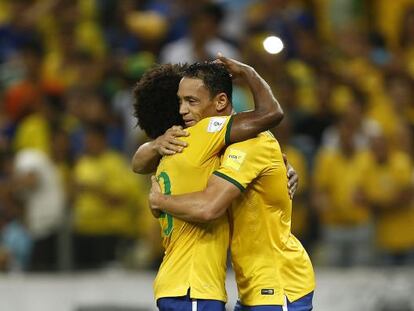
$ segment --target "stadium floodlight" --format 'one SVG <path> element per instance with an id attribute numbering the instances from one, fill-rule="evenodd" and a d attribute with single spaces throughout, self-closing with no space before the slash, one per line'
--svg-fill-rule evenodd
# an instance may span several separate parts
<path id="1" fill-rule="evenodd" d="M 263 40 L 263 46 L 266 51 L 267 52 L 271 54 L 277 54 L 281 52 L 283 50 L 284 46 L 282 41 L 279 37 L 273 36 L 269 36 Z"/>

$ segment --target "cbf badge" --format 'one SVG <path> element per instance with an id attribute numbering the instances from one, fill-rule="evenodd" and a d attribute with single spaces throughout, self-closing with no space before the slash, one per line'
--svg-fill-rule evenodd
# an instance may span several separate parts
<path id="1" fill-rule="evenodd" d="M 245 159 L 246 155 L 246 153 L 240 150 L 230 148 L 226 157 L 224 160 L 223 164 L 224 166 L 232 169 L 238 171 L 240 168 Z"/>
<path id="2" fill-rule="evenodd" d="M 208 125 L 207 131 L 210 133 L 212 133 L 220 131 L 225 123 L 226 119 L 225 117 L 212 117 Z"/>

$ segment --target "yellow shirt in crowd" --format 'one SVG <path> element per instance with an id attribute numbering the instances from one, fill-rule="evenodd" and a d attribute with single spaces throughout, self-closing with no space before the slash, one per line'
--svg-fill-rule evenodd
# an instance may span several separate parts
<path id="1" fill-rule="evenodd" d="M 117 234 L 129 236 L 136 232 L 137 220 L 137 211 L 136 200 L 138 188 L 138 184 L 135 177 L 132 173 L 121 155 L 113 151 L 108 151 L 99 156 L 95 157 L 86 155 L 82 156 L 75 166 L 74 171 L 74 180 L 84 190 L 80 190 L 74 201 L 74 224 L 76 232 L 83 234 Z M 110 198 L 117 198 L 111 203 Z"/>
<path id="2" fill-rule="evenodd" d="M 401 206 L 396 206 L 392 203 L 388 205 L 388 202 L 392 202 L 401 191 L 410 187 L 412 174 L 412 164 L 408 155 L 401 152 L 392 152 L 387 163 L 380 164 L 372 157 L 363 176 L 363 189 L 370 202 L 377 203 L 384 203 L 388 206 L 382 210 L 376 211 L 376 235 L 378 246 L 383 249 L 389 251 L 397 251 L 411 249 L 414 247 L 414 231 L 413 227 L 414 221 L 414 207 L 410 202 L 406 202 Z"/>
<path id="3" fill-rule="evenodd" d="M 361 204 L 356 200 L 356 194 L 362 181 L 363 169 L 366 165 L 368 160 L 366 153 L 356 151 L 354 155 L 347 157 L 338 150 L 322 149 L 318 154 L 316 158 L 314 173 L 315 184 L 316 188 L 326 196 L 328 200 L 327 206 L 321 213 L 321 219 L 324 224 L 351 226 L 367 223 L 370 219 L 370 211 L 368 207 Z"/>
<path id="4" fill-rule="evenodd" d="M 49 126 L 47 121 L 41 114 L 35 113 L 25 117 L 18 127 L 13 142 L 15 150 L 20 150 L 28 148 L 33 148 L 44 152 L 49 155 L 50 153 L 50 141 L 51 137 Z"/>

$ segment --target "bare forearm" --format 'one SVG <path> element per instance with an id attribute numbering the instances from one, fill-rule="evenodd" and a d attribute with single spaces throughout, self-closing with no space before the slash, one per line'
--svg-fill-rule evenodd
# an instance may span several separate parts
<path id="1" fill-rule="evenodd" d="M 135 173 L 143 174 L 147 174 L 151 173 L 155 171 L 161 158 L 161 156 L 156 149 L 154 141 L 151 141 L 140 146 L 134 155 L 132 161 L 132 168 Z"/>
<path id="2" fill-rule="evenodd" d="M 234 199 L 240 195 L 240 191 L 238 187 L 222 178 L 212 175 L 205 190 L 181 195 L 164 195 L 160 192 L 160 188 L 154 176 L 152 178 L 152 187 L 150 192 L 149 199 L 152 208 L 163 211 L 179 219 L 190 222 L 208 222 L 217 219 L 223 215 Z"/>
<path id="3" fill-rule="evenodd" d="M 207 222 L 209 217 L 206 212 L 208 202 L 203 196 L 202 191 L 197 193 L 191 193 L 191 199 L 186 195 L 169 196 L 160 194 L 157 198 L 155 202 L 158 207 L 163 211 L 179 219 L 190 222 Z"/>
<path id="4" fill-rule="evenodd" d="M 247 83 L 253 95 L 256 110 L 235 114 L 230 138 L 232 142 L 243 140 L 254 137 L 261 132 L 269 129 L 278 125 L 283 118 L 283 110 L 273 94 L 270 87 L 264 79 L 252 68 L 250 67 L 244 70 L 244 79 Z"/>
<path id="5" fill-rule="evenodd" d="M 274 96 L 270 87 L 266 81 L 251 67 L 245 70 L 245 79 L 253 95 L 255 106 L 255 110 L 259 112 L 272 112 L 277 113 L 283 115 L 283 110 Z"/>

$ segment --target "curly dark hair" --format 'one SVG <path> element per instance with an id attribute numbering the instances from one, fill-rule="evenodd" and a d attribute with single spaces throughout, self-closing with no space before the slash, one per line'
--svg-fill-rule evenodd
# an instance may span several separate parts
<path id="1" fill-rule="evenodd" d="M 183 77 L 196 78 L 202 80 L 205 86 L 209 91 L 211 98 L 220 93 L 224 92 L 227 96 L 230 102 L 232 101 L 232 80 L 231 76 L 223 64 L 212 62 L 205 62 L 201 63 L 195 63 L 189 66 L 184 71 Z"/>
<path id="2" fill-rule="evenodd" d="M 184 122 L 179 112 L 179 102 L 177 97 L 177 93 L 180 80 L 183 76 L 183 71 L 187 68 L 187 64 L 165 64 L 158 65 L 144 73 L 144 74 L 134 88 L 134 115 L 137 119 L 137 125 L 144 130 L 148 137 L 154 139 L 163 134 L 173 125 L 179 125 L 184 126 Z"/>

